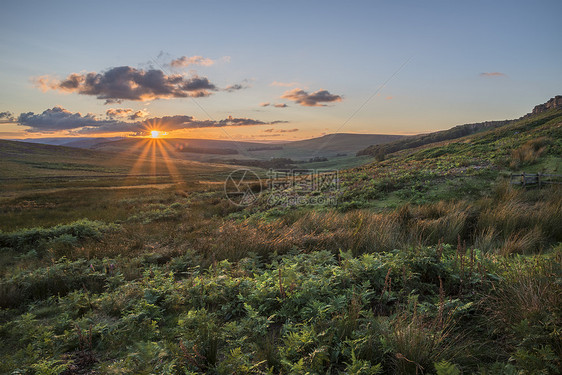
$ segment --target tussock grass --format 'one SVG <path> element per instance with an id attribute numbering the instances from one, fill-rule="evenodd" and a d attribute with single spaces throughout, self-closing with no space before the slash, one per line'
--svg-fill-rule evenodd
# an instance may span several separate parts
<path id="1" fill-rule="evenodd" d="M 380 212 L 365 209 L 342 212 L 335 210 L 296 211 L 287 216 L 265 222 L 247 219 L 237 223 L 225 220 L 211 234 L 202 232 L 195 248 L 201 248 L 204 253 L 212 253 L 215 258 L 237 260 L 249 253 L 255 253 L 267 257 L 274 253 L 282 254 L 296 248 L 306 251 L 324 249 L 336 253 L 340 250 L 350 251 L 355 255 L 441 243 L 456 245 L 459 239 L 466 244 L 487 252 L 495 252 L 505 255 L 534 253 L 561 240 L 562 214 L 562 198 L 557 187 L 542 190 L 541 195 L 528 197 L 508 186 L 502 185 L 496 189 L 495 196 L 474 202 L 459 201 L 451 202 L 442 201 L 418 206 L 404 205 L 392 211 Z"/>
<path id="2" fill-rule="evenodd" d="M 383 336 L 395 353 L 393 363 L 397 373 L 402 374 L 420 374 L 429 373 L 432 369 L 433 364 L 445 360 L 452 360 L 459 356 L 459 336 L 455 337 L 453 330 L 455 323 L 451 314 L 429 318 L 423 316 L 414 311 L 413 314 L 405 312 L 401 313 L 391 323 L 389 329 Z"/>
<path id="3" fill-rule="evenodd" d="M 540 157 L 547 149 L 550 144 L 550 140 L 545 137 L 539 137 L 528 141 L 518 148 L 512 151 L 510 165 L 511 169 L 515 169 L 525 165 L 529 165 L 535 163 Z"/>
<path id="4" fill-rule="evenodd" d="M 557 187 L 545 189 L 537 196 L 526 197 L 520 191 L 501 184 L 493 197 L 471 202 L 460 201 L 450 202 L 443 201 L 419 206 L 405 205 L 394 210 L 380 213 L 369 210 L 355 210 L 342 213 L 336 210 L 294 212 L 289 218 L 285 217 L 265 222 L 248 219 L 238 223 L 226 222 L 210 236 L 206 236 L 207 251 L 213 251 L 217 259 L 238 259 L 251 252 L 266 256 L 274 252 L 285 253 L 294 248 L 308 251 L 322 249 L 333 251 L 349 250 L 355 255 L 366 253 L 389 251 L 407 247 L 445 243 L 456 245 L 459 238 L 465 243 L 487 252 L 497 252 L 505 255 L 531 253 L 561 240 L 562 214 L 562 198 Z"/>
<path id="5" fill-rule="evenodd" d="M 520 258 L 519 261 L 505 266 L 503 278 L 485 300 L 488 324 L 496 330 L 503 338 L 501 344 L 505 346 L 506 350 L 515 353 L 514 357 L 519 365 L 531 371 L 541 371 L 538 373 L 556 373 L 556 368 L 560 369 L 562 354 L 562 346 L 559 333 L 560 321 L 562 314 L 562 286 L 560 282 L 562 275 L 562 252 L 558 251 L 547 258 L 536 257 L 528 258 Z"/>

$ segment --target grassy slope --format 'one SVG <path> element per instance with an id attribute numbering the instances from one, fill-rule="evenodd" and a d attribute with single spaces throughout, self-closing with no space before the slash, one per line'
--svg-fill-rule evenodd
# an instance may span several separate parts
<path id="1" fill-rule="evenodd" d="M 562 170 L 562 110 L 553 110 L 542 114 L 529 117 L 495 129 L 453 140 L 431 144 L 413 149 L 404 150 L 388 155 L 386 161 L 374 162 L 342 173 L 347 199 L 358 199 L 378 205 L 385 201 L 394 202 L 410 201 L 416 203 L 469 196 L 476 196 L 488 193 L 492 184 L 501 176 L 523 171 L 533 172 L 537 171 L 560 174 Z M 538 149 L 534 149 L 533 140 L 539 140 Z"/>
<path id="2" fill-rule="evenodd" d="M 101 186 L 105 187 L 156 184 L 181 183 L 195 183 L 201 180 L 222 180 L 235 167 L 225 165 L 183 160 L 174 157 L 168 152 L 164 152 L 158 141 L 146 140 L 136 144 L 136 152 L 123 152 L 119 153 L 22 142 L 0 140 L 0 184 L 2 188 L 0 195 L 11 195 L 15 192 L 24 192 L 31 189 L 82 188 Z"/>
<path id="3" fill-rule="evenodd" d="M 480 132 L 500 127 L 516 121 L 514 120 L 504 120 L 502 121 L 493 121 L 471 124 L 459 125 L 447 130 L 440 131 L 427 134 L 422 134 L 379 145 L 374 144 L 358 152 L 358 155 L 366 155 L 383 157 L 388 154 L 396 152 L 401 150 L 414 148 L 433 143 L 455 139 Z"/>
<path id="4" fill-rule="evenodd" d="M 102 154 L 94 151 L 58 146 L 31 143 L 15 141 L 0 140 L 0 162 L 2 166 L 0 178 L 43 176 L 55 175 L 62 173 L 69 175 L 82 175 L 91 172 L 102 174 L 109 174 L 117 172 L 127 172 L 123 169 L 119 170 L 115 164 L 110 162 L 116 155 L 108 154 Z"/>

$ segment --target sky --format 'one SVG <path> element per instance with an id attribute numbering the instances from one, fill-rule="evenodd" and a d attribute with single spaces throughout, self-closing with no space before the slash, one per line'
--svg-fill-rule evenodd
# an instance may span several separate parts
<path id="1" fill-rule="evenodd" d="M 332 133 L 415 134 L 450 128 L 458 124 L 517 118 L 531 111 L 532 107 L 562 93 L 562 81 L 559 15 L 562 11 L 561 1 L 294 1 L 259 1 L 115 1 L 94 3 L 70 1 L 16 1 L 2 4 L 0 25 L 0 139 L 72 136 L 146 136 L 157 129 L 171 137 L 212 138 L 244 140 L 283 140 L 304 139 Z"/>

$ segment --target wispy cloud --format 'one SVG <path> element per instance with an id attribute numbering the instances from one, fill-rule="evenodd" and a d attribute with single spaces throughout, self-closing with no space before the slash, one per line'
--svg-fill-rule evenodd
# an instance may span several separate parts
<path id="1" fill-rule="evenodd" d="M 259 104 L 261 107 L 265 107 L 272 106 L 276 108 L 284 108 L 288 107 L 288 105 L 284 103 L 279 103 L 273 104 L 269 102 L 264 102 Z"/>
<path id="2" fill-rule="evenodd" d="M 479 74 L 481 75 L 479 76 L 484 77 L 506 77 L 508 76 L 504 73 L 498 72 L 484 72 Z"/>
<path id="3" fill-rule="evenodd" d="M 287 133 L 298 132 L 299 130 L 298 128 L 288 129 L 281 129 L 270 128 L 263 130 L 263 132 L 268 133 Z"/>
<path id="4" fill-rule="evenodd" d="M 303 106 L 313 107 L 314 106 L 326 106 L 326 104 L 322 104 L 320 103 L 341 102 L 343 98 L 339 95 L 332 94 L 326 90 L 319 90 L 310 94 L 303 90 L 299 88 L 294 89 L 285 92 L 281 97 L 282 98 L 294 101 L 294 102 Z"/>
<path id="5" fill-rule="evenodd" d="M 251 86 L 248 79 L 246 79 L 241 82 L 241 83 L 229 85 L 223 90 L 229 92 L 234 92 L 240 90 L 250 88 Z"/>
<path id="6" fill-rule="evenodd" d="M 172 60 L 169 65 L 175 68 L 186 67 L 192 65 L 208 66 L 212 65 L 216 62 L 209 58 L 205 58 L 201 56 L 192 56 L 190 57 L 186 56 L 182 56 L 182 57 Z"/>
<path id="7" fill-rule="evenodd" d="M 302 86 L 300 83 L 296 82 L 285 82 L 273 81 L 270 85 L 270 86 L 287 87 Z"/>

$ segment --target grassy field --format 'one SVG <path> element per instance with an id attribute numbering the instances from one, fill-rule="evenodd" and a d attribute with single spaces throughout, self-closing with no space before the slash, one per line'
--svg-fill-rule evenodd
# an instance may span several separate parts
<path id="1" fill-rule="evenodd" d="M 255 204 L 245 207 L 232 205 L 225 197 L 221 182 L 233 167 L 175 160 L 172 166 L 155 157 L 156 173 L 148 150 L 144 158 L 83 150 L 1 143 L 2 161 L 0 223 L 0 372 L 10 374 L 337 374 L 559 374 L 562 364 L 562 187 L 525 188 L 509 185 L 508 174 L 521 171 L 562 172 L 562 113 L 553 111 L 461 138 L 398 151 L 377 162 L 369 157 L 341 159 L 339 180 L 338 205 L 271 206 L 266 198 L 275 192 L 266 190 Z M 324 191 L 312 191 L 309 196 L 321 196 Z M 322 162 L 307 167 L 322 168 Z"/>

